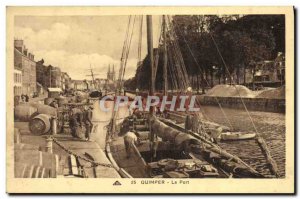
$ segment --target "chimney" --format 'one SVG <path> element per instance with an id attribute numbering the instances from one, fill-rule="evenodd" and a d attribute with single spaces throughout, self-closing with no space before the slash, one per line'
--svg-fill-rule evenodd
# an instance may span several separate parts
<path id="1" fill-rule="evenodd" d="M 14 42 L 14 47 L 18 48 L 22 48 L 24 44 L 23 45 L 23 40 L 15 39 Z"/>
<path id="2" fill-rule="evenodd" d="M 24 49 L 23 40 L 15 39 L 14 42 L 14 47 L 19 51 L 22 53 L 23 53 L 23 47 Z"/>

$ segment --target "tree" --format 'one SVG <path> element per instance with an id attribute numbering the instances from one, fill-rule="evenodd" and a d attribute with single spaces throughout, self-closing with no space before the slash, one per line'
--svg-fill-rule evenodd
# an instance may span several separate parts
<path id="1" fill-rule="evenodd" d="M 255 62 L 265 60 L 274 59 L 279 51 L 285 53 L 285 22 L 284 15 L 246 15 L 242 16 L 234 15 L 178 15 L 173 17 L 169 25 L 173 27 L 175 31 L 180 49 L 188 75 L 191 77 L 196 77 L 196 89 L 199 90 L 199 85 L 204 90 L 204 86 L 213 86 L 213 80 L 215 75 L 218 79 L 220 84 L 222 77 L 224 85 L 229 77 L 229 83 L 234 83 L 230 76 L 236 75 L 236 83 L 240 84 L 241 71 L 243 68 L 245 78 L 246 67 L 255 72 Z M 148 89 L 149 75 L 149 61 L 147 57 L 143 60 L 143 65 L 138 67 L 136 75 L 131 81 L 136 82 L 137 86 L 144 89 Z M 157 88 L 161 88 L 161 67 L 162 61 L 160 57 L 157 74 L 156 83 Z M 170 87 L 173 85 L 170 81 Z"/>

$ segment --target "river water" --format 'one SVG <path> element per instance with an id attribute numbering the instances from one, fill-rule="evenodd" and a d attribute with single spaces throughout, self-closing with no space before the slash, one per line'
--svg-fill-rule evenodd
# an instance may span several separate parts
<path id="1" fill-rule="evenodd" d="M 271 154 L 273 158 L 276 162 L 278 166 L 280 177 L 285 177 L 285 150 L 286 146 L 285 141 L 285 114 L 278 113 L 251 111 L 250 114 L 253 120 L 258 132 L 265 140 L 270 150 Z M 255 140 L 247 140 L 243 141 L 220 142 L 220 146 L 229 152 L 233 154 L 237 155 L 246 162 L 257 169 L 260 172 L 269 175 L 269 170 L 267 166 L 266 161 L 258 145 Z M 238 131 L 254 131 L 253 126 L 249 117 L 245 110 L 223 108 L 226 114 L 234 129 Z M 227 123 L 225 117 L 221 112 L 219 107 L 209 106 L 202 106 L 202 110 L 206 117 L 210 120 L 217 123 L 229 126 L 228 121 Z"/>

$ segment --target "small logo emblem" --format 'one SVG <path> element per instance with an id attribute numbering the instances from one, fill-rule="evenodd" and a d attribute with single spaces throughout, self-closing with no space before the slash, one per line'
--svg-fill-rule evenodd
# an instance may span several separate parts
<path id="1" fill-rule="evenodd" d="M 116 185 L 120 185 L 122 184 L 118 181 L 116 181 L 112 184 L 115 186 Z"/>

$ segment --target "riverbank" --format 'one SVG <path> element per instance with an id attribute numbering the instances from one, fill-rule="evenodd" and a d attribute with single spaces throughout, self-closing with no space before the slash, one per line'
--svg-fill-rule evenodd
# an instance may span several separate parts
<path id="1" fill-rule="evenodd" d="M 201 105 L 215 106 L 219 106 L 220 103 L 222 107 L 224 107 L 238 109 L 245 109 L 244 105 L 246 106 L 248 110 L 255 111 L 271 112 L 278 113 L 285 113 L 285 99 L 263 98 L 235 97 L 221 97 L 211 96 L 199 95 L 201 96 L 196 96 L 199 101 Z"/>

